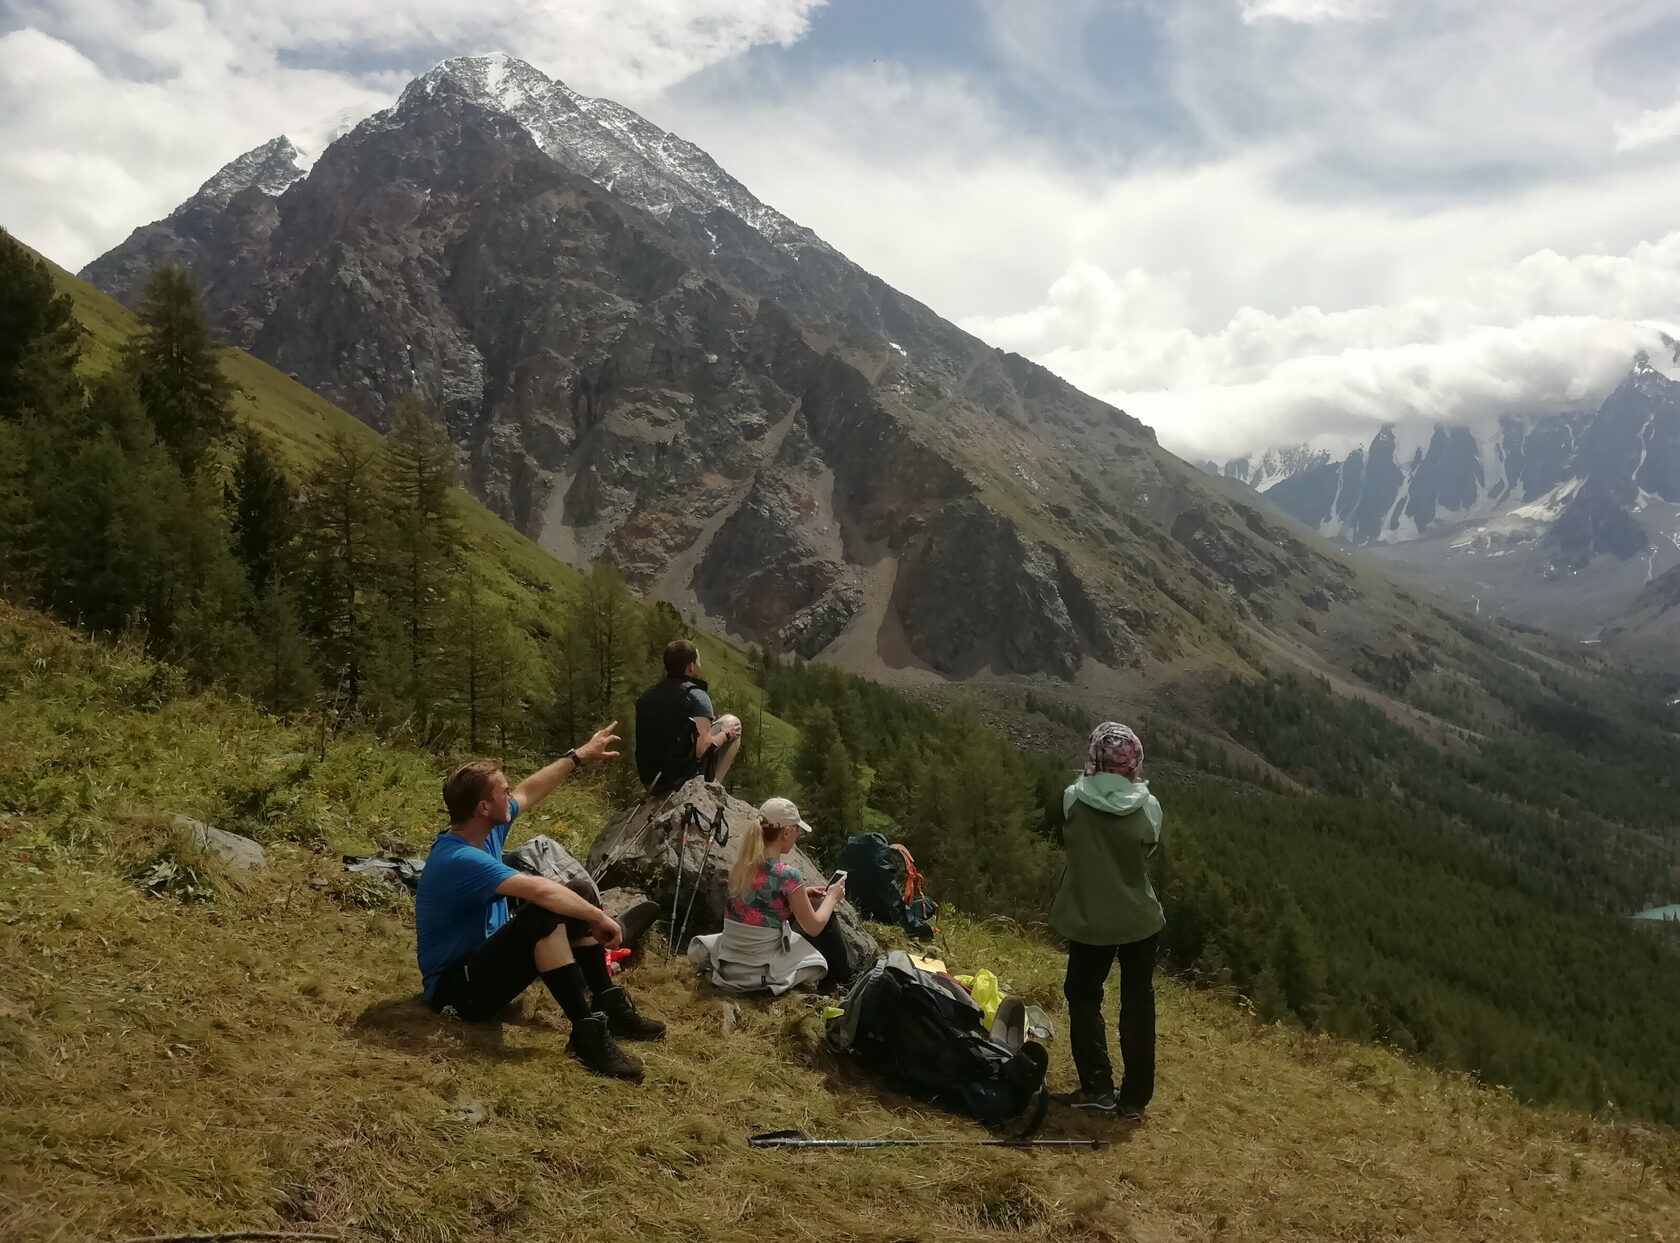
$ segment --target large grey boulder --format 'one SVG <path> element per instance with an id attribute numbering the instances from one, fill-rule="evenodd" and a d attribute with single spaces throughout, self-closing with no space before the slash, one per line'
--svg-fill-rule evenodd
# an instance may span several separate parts
<path id="1" fill-rule="evenodd" d="M 175 829 L 196 845 L 218 856 L 230 866 L 247 869 L 259 868 L 267 864 L 264 848 L 252 839 L 213 827 L 183 815 L 176 815 L 172 818 Z"/>
<path id="2" fill-rule="evenodd" d="M 588 853 L 587 867 L 604 892 L 616 886 L 635 890 L 659 903 L 668 936 L 673 898 L 679 900 L 678 919 L 683 944 L 693 936 L 716 932 L 722 927 L 728 870 L 748 832 L 758 832 L 757 809 L 697 777 L 667 797 L 657 795 L 619 813 L 597 836 Z M 880 950 L 850 902 L 843 902 L 836 913 L 855 968 L 868 967 Z M 797 847 L 786 858 L 810 880 L 817 883 L 826 875 L 819 864 Z M 728 839 L 724 846 L 714 845 L 708 831 L 721 805 Z M 690 829 L 686 846 L 682 845 L 684 812 L 692 805 L 702 827 Z M 679 858 L 681 862 L 681 894 L 677 894 Z"/>

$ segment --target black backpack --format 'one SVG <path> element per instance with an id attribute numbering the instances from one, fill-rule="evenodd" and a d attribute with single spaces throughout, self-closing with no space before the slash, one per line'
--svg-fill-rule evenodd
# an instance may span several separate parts
<path id="1" fill-rule="evenodd" d="M 829 1042 L 903 1093 L 992 1125 L 1020 1116 L 1041 1100 L 1049 1056 L 1040 1044 L 1026 1042 L 1011 1048 L 987 1036 L 979 1006 L 956 985 L 915 967 L 903 952 L 883 956 L 849 991 L 842 1014 L 828 1023 Z"/>
<path id="2" fill-rule="evenodd" d="M 867 918 L 899 926 L 915 939 L 927 940 L 935 934 L 931 922 L 938 906 L 919 892 L 920 873 L 914 871 L 914 862 L 906 848 L 891 843 L 881 833 L 863 833 L 849 838 L 840 856 L 838 867 L 847 871 L 846 896 Z M 901 865 L 914 876 L 916 893 L 912 902 L 906 903 L 899 874 Z"/>

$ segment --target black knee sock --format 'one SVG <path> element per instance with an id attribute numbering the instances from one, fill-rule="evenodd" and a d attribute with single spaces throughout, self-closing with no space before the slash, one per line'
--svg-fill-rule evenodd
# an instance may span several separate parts
<path id="1" fill-rule="evenodd" d="M 541 972 L 541 977 L 553 996 L 572 1023 L 578 1023 L 588 1018 L 593 1010 L 586 995 L 584 974 L 577 962 Z"/>
<path id="2" fill-rule="evenodd" d="M 599 945 L 574 945 L 572 949 L 576 963 L 581 968 L 583 977 L 594 997 L 598 999 L 601 994 L 615 986 L 607 962 L 605 948 Z"/>

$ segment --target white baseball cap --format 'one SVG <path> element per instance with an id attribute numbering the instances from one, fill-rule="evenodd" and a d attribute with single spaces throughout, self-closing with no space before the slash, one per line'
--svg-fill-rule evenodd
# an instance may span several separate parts
<path id="1" fill-rule="evenodd" d="M 776 827 L 798 826 L 803 833 L 813 832 L 812 826 L 803 821 L 799 810 L 793 802 L 785 798 L 775 797 L 764 802 L 759 810 L 766 822 Z"/>

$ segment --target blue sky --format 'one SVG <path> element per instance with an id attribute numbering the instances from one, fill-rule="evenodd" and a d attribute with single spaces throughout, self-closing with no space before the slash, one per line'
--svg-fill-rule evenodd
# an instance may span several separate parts
<path id="1" fill-rule="evenodd" d="M 169 210 L 226 160 L 280 132 L 303 133 L 340 110 L 364 114 L 390 102 L 405 80 L 447 55 L 506 50 L 585 91 L 615 98 L 702 145 L 756 192 L 901 288 L 994 343 L 1023 352 L 1151 422 L 1171 447 L 1212 456 L 1277 442 L 1351 443 L 1390 419 L 1410 428 L 1594 403 L 1657 332 L 1680 325 L 1680 0 L 830 0 L 430 0 L 393 4 L 353 0 L 0 0 L 0 222 L 72 268 Z"/>

